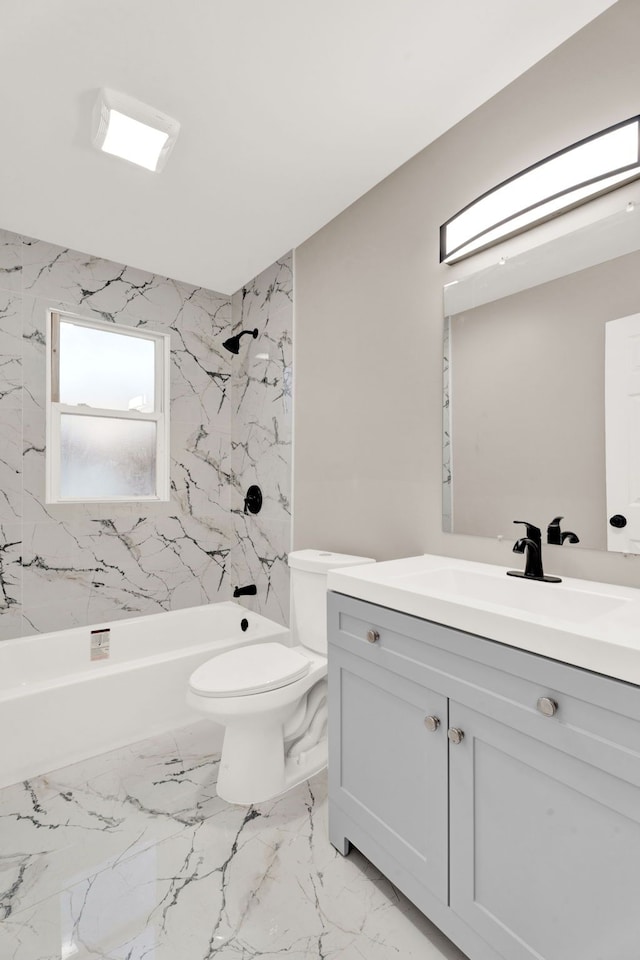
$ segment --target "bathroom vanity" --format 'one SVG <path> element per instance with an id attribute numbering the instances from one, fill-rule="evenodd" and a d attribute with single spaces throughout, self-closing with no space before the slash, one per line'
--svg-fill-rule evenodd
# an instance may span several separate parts
<path id="1" fill-rule="evenodd" d="M 506 568 L 427 556 L 329 574 L 330 840 L 345 855 L 352 842 L 472 959 L 480 960 L 637 960 L 640 956 L 640 590 L 567 579 L 561 584 L 531 583 L 506 577 Z"/>

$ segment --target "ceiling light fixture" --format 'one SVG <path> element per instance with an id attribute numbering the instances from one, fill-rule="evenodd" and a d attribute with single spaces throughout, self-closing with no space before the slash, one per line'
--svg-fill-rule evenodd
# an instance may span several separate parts
<path id="1" fill-rule="evenodd" d="M 129 161 L 156 173 L 163 167 L 176 140 L 180 127 L 179 122 L 165 114 L 133 98 L 104 87 L 99 92 L 94 112 L 93 142 L 100 150 Z"/>
<path id="2" fill-rule="evenodd" d="M 640 177 L 640 115 L 582 140 L 552 155 L 500 184 L 474 201 L 440 227 L 440 262 L 453 263 L 632 180 Z"/>

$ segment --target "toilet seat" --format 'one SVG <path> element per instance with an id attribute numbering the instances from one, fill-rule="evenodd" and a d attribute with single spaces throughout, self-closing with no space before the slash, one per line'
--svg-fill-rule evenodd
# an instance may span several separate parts
<path id="1" fill-rule="evenodd" d="M 281 688 L 303 678 L 311 669 L 311 661 L 295 650 L 276 642 L 249 645 L 228 651 L 213 658 L 196 669 L 190 678 L 189 687 L 195 694 L 205 697 L 230 697 L 247 696 Z"/>

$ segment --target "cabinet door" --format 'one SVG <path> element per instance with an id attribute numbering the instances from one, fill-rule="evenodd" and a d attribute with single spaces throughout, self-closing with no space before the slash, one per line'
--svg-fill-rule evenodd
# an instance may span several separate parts
<path id="1" fill-rule="evenodd" d="M 450 745 L 451 908 L 508 960 L 636 960 L 640 957 L 640 791 L 637 786 L 463 706 L 450 701 L 450 727 L 464 731 L 462 743 Z"/>
<path id="2" fill-rule="evenodd" d="M 442 695 L 343 651 L 332 648 L 329 659 L 330 747 L 330 799 L 365 830 L 422 884 L 444 903 L 447 897 L 447 700 Z M 429 730 L 425 722 L 426 717 L 437 717 L 440 722 L 436 730 Z"/>

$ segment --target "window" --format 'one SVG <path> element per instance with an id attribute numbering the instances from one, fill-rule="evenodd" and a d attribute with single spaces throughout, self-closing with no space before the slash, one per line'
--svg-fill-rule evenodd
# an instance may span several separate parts
<path id="1" fill-rule="evenodd" d="M 169 500 L 169 336 L 49 311 L 47 334 L 47 503 L 103 501 Z"/>

